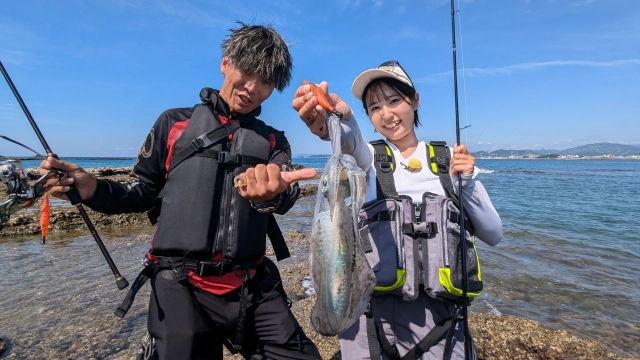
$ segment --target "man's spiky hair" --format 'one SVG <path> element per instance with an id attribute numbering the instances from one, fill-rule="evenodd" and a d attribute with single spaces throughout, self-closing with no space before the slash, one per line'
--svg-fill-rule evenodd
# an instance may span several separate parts
<path id="1" fill-rule="evenodd" d="M 270 25 L 248 25 L 238 21 L 238 27 L 230 29 L 229 34 L 222 45 L 223 55 L 227 57 L 228 62 L 242 72 L 250 73 L 257 72 L 265 83 L 274 85 L 280 93 L 287 87 L 291 79 L 292 65 L 292 58 L 286 43 L 279 33 Z"/>

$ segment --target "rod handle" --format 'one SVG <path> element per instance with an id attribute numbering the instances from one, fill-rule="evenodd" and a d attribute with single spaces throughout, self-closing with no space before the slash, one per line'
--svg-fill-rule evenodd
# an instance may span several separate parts
<path id="1" fill-rule="evenodd" d="M 82 199 L 79 193 L 79 192 L 75 186 L 71 185 L 69 190 L 66 194 L 70 201 L 72 205 L 76 205 L 82 203 Z M 53 153 L 52 151 L 48 150 L 47 155 L 59 160 L 60 159 L 57 154 Z"/>
<path id="2" fill-rule="evenodd" d="M 116 277 L 116 284 L 119 290 L 122 290 L 128 287 L 129 285 L 128 281 L 122 276 L 118 276 L 120 277 Z"/>
<path id="3" fill-rule="evenodd" d="M 66 194 L 70 201 L 72 205 L 76 205 L 82 203 L 82 200 L 80 195 L 79 192 L 75 186 L 71 186 L 69 191 Z"/>

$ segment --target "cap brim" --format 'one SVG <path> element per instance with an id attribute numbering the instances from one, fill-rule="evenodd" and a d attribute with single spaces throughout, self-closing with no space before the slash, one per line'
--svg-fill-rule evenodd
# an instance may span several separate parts
<path id="1" fill-rule="evenodd" d="M 352 94 L 356 99 L 361 100 L 365 89 L 368 84 L 374 80 L 381 78 L 392 78 L 397 79 L 397 77 L 388 71 L 377 69 L 370 69 L 364 71 L 357 76 L 353 83 L 352 88 Z"/>

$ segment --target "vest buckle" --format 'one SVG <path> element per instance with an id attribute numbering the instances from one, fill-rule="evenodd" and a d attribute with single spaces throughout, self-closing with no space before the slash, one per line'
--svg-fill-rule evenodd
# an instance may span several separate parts
<path id="1" fill-rule="evenodd" d="M 199 138 L 195 139 L 191 142 L 191 145 L 196 151 L 201 149 L 203 146 L 204 145 L 202 140 Z"/>
<path id="2" fill-rule="evenodd" d="M 219 152 L 217 158 L 218 156 L 218 162 L 221 163 L 231 163 L 240 164 L 242 161 L 241 155 L 237 154 L 238 153 L 223 152 Z"/>
<path id="3" fill-rule="evenodd" d="M 388 172 L 392 171 L 392 167 L 391 162 L 380 162 L 379 165 L 379 169 L 384 172 Z"/>
<path id="4" fill-rule="evenodd" d="M 448 158 L 446 158 L 437 156 L 435 157 L 436 165 L 438 168 L 440 173 L 448 173 L 449 169 L 449 165 L 450 163 Z"/>
<path id="5" fill-rule="evenodd" d="M 427 234 L 425 235 L 431 234 L 438 233 L 437 224 L 433 222 L 416 222 L 411 224 L 412 228 L 410 232 L 411 233 L 418 235 Z"/>

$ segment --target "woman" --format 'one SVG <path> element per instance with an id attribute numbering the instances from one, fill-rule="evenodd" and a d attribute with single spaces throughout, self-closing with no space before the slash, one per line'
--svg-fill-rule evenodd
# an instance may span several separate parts
<path id="1" fill-rule="evenodd" d="M 418 117 L 419 95 L 409 77 L 396 60 L 381 64 L 378 68 L 365 70 L 355 80 L 352 87 L 353 96 L 362 101 L 364 109 L 376 131 L 385 138 L 386 144 L 392 149 L 395 161 L 399 166 L 393 173 L 396 191 L 400 195 L 410 196 L 414 203 L 419 204 L 425 191 L 445 196 L 445 190 L 436 175 L 423 165 L 428 163 L 426 143 L 417 139 L 415 128 L 421 124 Z M 402 297 L 393 295 L 373 296 L 371 303 L 371 308 L 376 325 L 382 330 L 389 343 L 395 346 L 400 357 L 404 356 L 440 322 L 454 313 L 454 306 L 429 296 L 422 290 L 414 301 L 403 301 Z M 474 159 L 464 145 L 457 145 L 452 150 L 450 165 L 450 175 L 457 194 L 459 176 L 462 180 L 464 208 L 478 238 L 493 247 L 502 239 L 502 223 L 482 184 L 476 180 L 477 170 Z M 342 152 L 354 156 L 357 163 L 367 174 L 367 192 L 365 203 L 377 199 L 376 170 L 374 159 L 374 147 L 363 139 L 350 107 L 337 94 L 329 94 L 329 102 L 343 115 L 341 123 L 342 131 L 341 143 Z M 319 105 L 310 85 L 303 85 L 297 89 L 292 105 L 313 133 L 323 139 L 328 138 L 328 127 L 326 123 L 329 114 Z M 370 359 L 372 354 L 370 347 L 371 336 L 367 336 L 366 318 L 364 314 L 358 321 L 339 335 L 342 357 L 346 359 Z M 461 327 L 457 327 L 452 342 L 451 359 L 464 359 L 464 338 Z M 445 335 L 419 358 L 423 359 L 442 359 L 445 345 Z M 327 94 L 328 85 L 325 81 L 319 86 Z M 382 351 L 382 359 L 388 359 Z"/>

